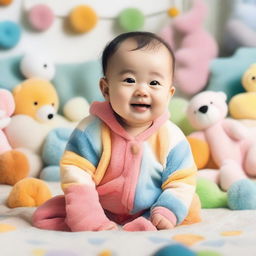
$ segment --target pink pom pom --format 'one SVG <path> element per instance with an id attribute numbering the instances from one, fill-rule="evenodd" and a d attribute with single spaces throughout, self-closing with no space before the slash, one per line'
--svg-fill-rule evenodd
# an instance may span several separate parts
<path id="1" fill-rule="evenodd" d="M 36 5 L 31 8 L 28 15 L 28 19 L 30 24 L 35 30 L 42 31 L 47 30 L 52 24 L 54 20 L 54 14 L 50 8 L 46 5 L 41 4 L 37 5 Z"/>

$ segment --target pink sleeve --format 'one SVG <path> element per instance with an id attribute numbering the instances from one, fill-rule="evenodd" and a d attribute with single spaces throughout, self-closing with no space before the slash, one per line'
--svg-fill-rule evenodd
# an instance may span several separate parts
<path id="1" fill-rule="evenodd" d="M 168 209 L 164 207 L 159 207 L 161 206 L 153 208 L 152 212 L 151 213 L 152 215 L 159 214 L 166 218 L 168 220 L 175 226 L 177 222 L 177 219 L 174 213 Z"/>

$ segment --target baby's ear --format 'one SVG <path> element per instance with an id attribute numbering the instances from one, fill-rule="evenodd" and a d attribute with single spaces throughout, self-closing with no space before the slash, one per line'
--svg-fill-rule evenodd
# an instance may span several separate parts
<path id="1" fill-rule="evenodd" d="M 174 95 L 175 91 L 176 90 L 174 86 L 171 86 L 170 91 L 170 96 L 172 97 Z"/>
<path id="2" fill-rule="evenodd" d="M 103 76 L 100 80 L 100 89 L 102 93 L 102 94 L 106 100 L 109 100 L 109 89 L 108 85 L 109 86 L 106 78 L 104 77 Z"/>

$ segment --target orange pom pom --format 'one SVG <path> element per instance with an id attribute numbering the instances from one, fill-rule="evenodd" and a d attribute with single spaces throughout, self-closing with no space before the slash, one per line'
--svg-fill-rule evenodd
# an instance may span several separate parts
<path id="1" fill-rule="evenodd" d="M 180 11 L 175 7 L 171 7 L 173 8 L 169 8 L 167 12 L 167 14 L 171 17 L 175 17 L 179 15 L 180 13 Z"/>
<path id="2" fill-rule="evenodd" d="M 4 5 L 5 6 L 9 5 L 14 1 L 12 0 L 0 0 L 0 5 Z"/>
<path id="3" fill-rule="evenodd" d="M 95 27 L 98 21 L 98 18 L 96 12 L 90 7 L 85 5 L 81 5 L 76 7 L 71 11 L 71 12 L 69 16 L 69 23 L 74 32 L 79 33 L 84 33 L 89 31 Z"/>

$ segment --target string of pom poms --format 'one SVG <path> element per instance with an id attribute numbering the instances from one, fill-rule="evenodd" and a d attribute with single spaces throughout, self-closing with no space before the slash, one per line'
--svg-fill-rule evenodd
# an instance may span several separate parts
<path id="1" fill-rule="evenodd" d="M 60 15 L 54 14 L 54 11 L 50 7 L 45 4 L 37 4 L 28 9 L 24 4 L 24 9 L 27 13 L 28 20 L 30 25 L 34 30 L 39 31 L 44 31 L 50 28 L 53 23 L 55 18 L 66 19 L 71 30 L 75 33 L 82 34 L 90 31 L 95 28 L 99 20 L 113 20 L 117 22 L 121 29 L 127 32 L 141 29 L 144 25 L 146 18 L 159 15 L 166 13 L 168 16 L 173 18 L 179 14 L 179 10 L 174 6 L 165 10 L 155 12 L 145 15 L 140 9 L 131 7 L 129 8 L 124 8 L 117 16 L 113 17 L 106 17 L 98 15 L 92 7 L 88 5 L 79 5 L 70 10 L 69 15 Z"/>

